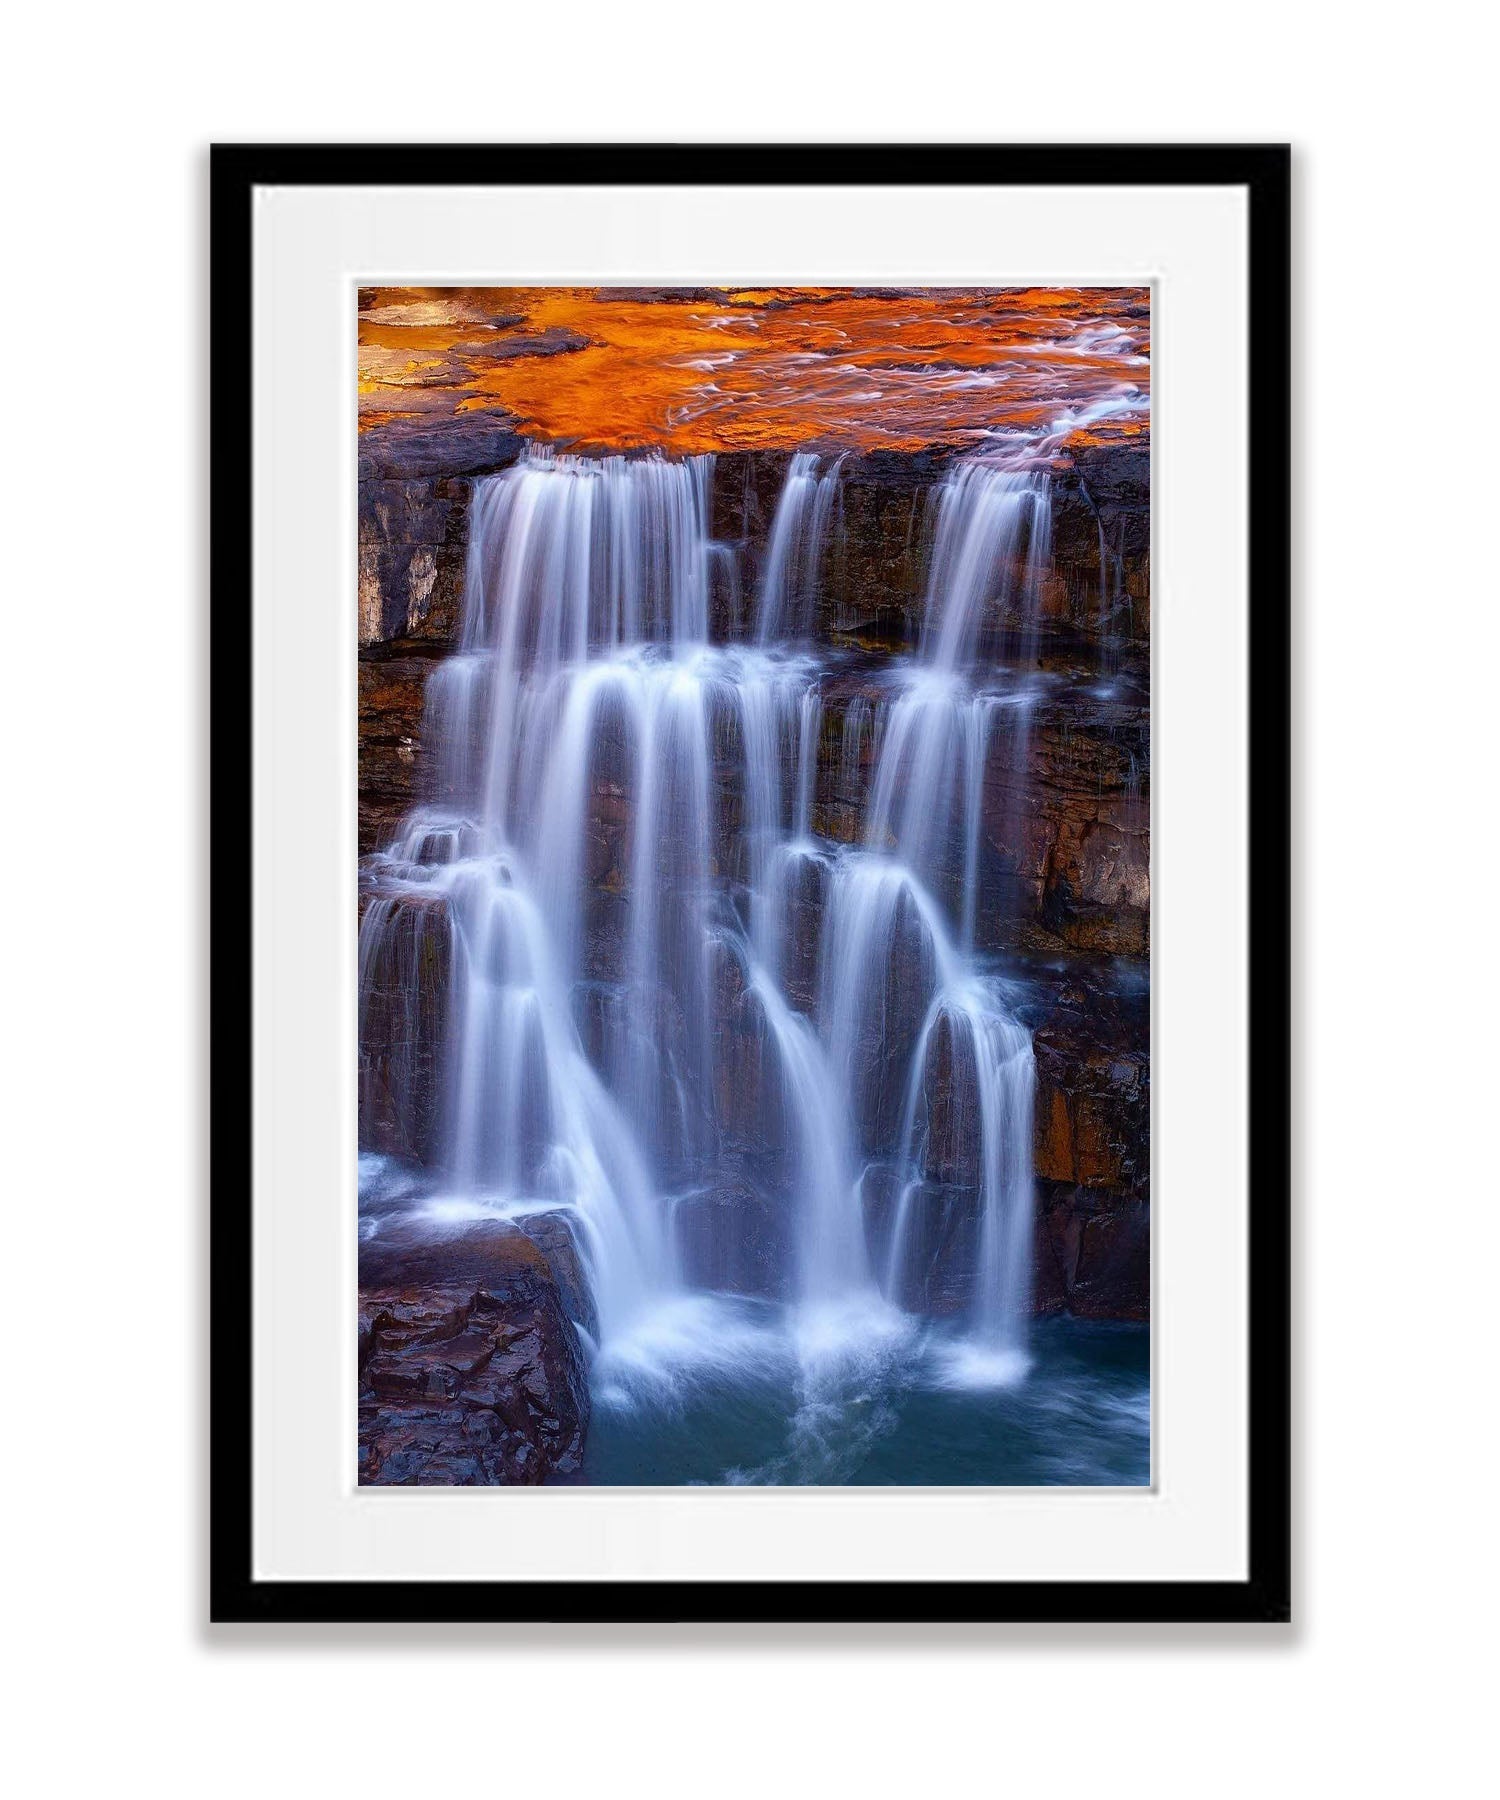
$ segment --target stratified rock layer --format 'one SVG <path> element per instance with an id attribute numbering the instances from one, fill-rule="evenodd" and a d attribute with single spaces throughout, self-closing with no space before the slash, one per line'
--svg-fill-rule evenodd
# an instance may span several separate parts
<path id="1" fill-rule="evenodd" d="M 405 892 L 392 895 L 368 893 L 364 903 L 385 908 L 388 920 L 361 978 L 358 1070 L 362 1145 L 369 1150 L 427 1162 L 436 1152 L 442 1121 L 442 1095 L 451 989 L 452 925 L 445 895 Z"/>
<path id="2" fill-rule="evenodd" d="M 1037 1311 L 1066 1310 L 1078 1316 L 1145 1320 L 1150 1312 L 1150 1020 L 1144 972 L 1128 962 L 1066 965 L 1050 986 L 1033 1025 L 1037 1074 L 1034 1155 L 1037 1183 L 1037 1244 L 1033 1304 Z"/>

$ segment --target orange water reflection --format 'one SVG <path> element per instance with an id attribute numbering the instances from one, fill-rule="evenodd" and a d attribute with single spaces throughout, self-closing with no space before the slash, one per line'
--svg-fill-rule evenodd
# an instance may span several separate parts
<path id="1" fill-rule="evenodd" d="M 738 449 L 913 450 L 1042 437 L 1063 446 L 1138 438 L 1149 430 L 1150 297 L 1147 288 L 846 290 L 380 289 L 360 295 L 359 382 L 361 427 L 398 419 L 429 424 L 499 414 L 528 436 L 586 449 L 662 448 L 679 454 Z"/>

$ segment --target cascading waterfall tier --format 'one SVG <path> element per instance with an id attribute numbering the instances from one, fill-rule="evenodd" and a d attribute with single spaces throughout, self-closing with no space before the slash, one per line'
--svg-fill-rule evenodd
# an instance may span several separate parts
<path id="1" fill-rule="evenodd" d="M 828 694 L 842 652 L 815 647 L 820 573 L 839 504 L 840 465 L 794 456 L 771 527 L 754 621 L 742 625 L 733 555 L 709 537 L 713 459 L 583 458 L 538 452 L 474 489 L 460 644 L 427 685 L 433 795 L 372 864 L 361 936 L 361 1021 L 393 1017 L 389 995 L 440 986 L 441 1039 L 419 1047 L 442 1063 L 441 1106 L 423 1153 L 447 1184 L 517 1216 L 561 1211 L 575 1229 L 605 1346 L 661 1307 L 723 1280 L 818 1307 L 931 1309 L 932 1212 L 962 1210 L 963 1313 L 974 1336 L 1003 1349 L 1023 1343 L 1031 1251 L 1031 1045 L 999 973 L 973 947 L 982 834 L 1015 840 L 1017 820 L 986 812 L 986 767 L 998 732 L 1024 767 L 1040 584 L 1050 548 L 1046 475 L 969 462 L 935 490 L 931 572 L 917 653 L 832 713 Z M 863 842 L 839 845 L 818 831 L 824 781 L 850 786 L 867 766 Z M 416 1030 L 381 1074 L 397 1111 L 416 1064 Z M 709 641 L 718 593 L 731 627 L 743 641 Z"/>
<path id="2" fill-rule="evenodd" d="M 773 520 L 762 581 L 757 636 L 762 646 L 773 646 L 808 635 L 812 626 L 831 519 L 837 504 L 842 457 L 820 472 L 818 456 L 799 452 L 792 457 Z"/>

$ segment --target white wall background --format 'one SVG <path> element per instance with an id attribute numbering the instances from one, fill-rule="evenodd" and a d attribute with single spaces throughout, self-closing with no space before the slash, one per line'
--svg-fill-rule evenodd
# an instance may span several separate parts
<path id="1" fill-rule="evenodd" d="M 1269 0 L 1228 12 L 1190 4 L 826 8 L 795 5 L 436 9 L 260 3 L 252 9 L 154 5 L 25 11 L 9 28 L 0 452 L 4 459 L 5 996 L 4 1457 L 7 1755 L 26 1794 L 134 1786 L 161 1793 L 479 1792 L 704 1794 L 1102 1791 L 1117 1795 L 1475 1792 L 1493 1689 L 1496 1215 L 1495 511 L 1497 407 L 1491 51 L 1478 42 L 1480 11 L 1440 1 L 1413 15 Z M 206 142 L 213 138 L 1289 138 L 1297 145 L 1299 974 L 1297 1625 L 1289 1631 L 220 1631 L 203 1625 L 205 350 Z"/>

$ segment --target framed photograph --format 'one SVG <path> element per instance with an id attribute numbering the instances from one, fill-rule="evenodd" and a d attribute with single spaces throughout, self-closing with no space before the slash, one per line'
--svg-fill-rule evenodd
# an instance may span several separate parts
<path id="1" fill-rule="evenodd" d="M 220 147 L 212 155 L 213 864 L 212 1611 L 215 1620 L 1284 1620 L 1289 1617 L 1288 674 L 1288 152 L 1269 147 Z"/>

